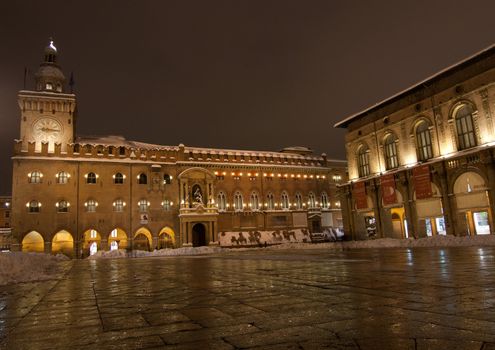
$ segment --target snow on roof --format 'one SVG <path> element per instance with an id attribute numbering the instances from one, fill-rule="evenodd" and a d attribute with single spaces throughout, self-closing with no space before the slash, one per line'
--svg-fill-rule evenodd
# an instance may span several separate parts
<path id="1" fill-rule="evenodd" d="M 401 96 L 406 94 L 412 90 L 437 78 L 455 68 L 495 48 L 495 44 L 493 44 L 488 47 L 483 49 L 472 55 L 440 71 L 417 83 L 369 107 L 359 112 L 354 114 L 335 124 L 334 125 L 335 128 L 343 127 L 345 128 L 352 120 L 356 119 L 361 116 Z"/>
<path id="2" fill-rule="evenodd" d="M 303 155 L 296 152 L 302 150 L 307 151 L 311 151 L 307 148 L 303 147 L 293 147 L 284 149 L 286 152 L 262 151 L 243 150 L 223 149 L 196 147 L 184 146 L 185 152 L 201 153 L 224 154 L 246 155 L 253 156 L 266 156 L 302 158 L 308 159 L 319 160 L 322 158 L 313 154 Z M 166 146 L 127 140 L 123 136 L 115 135 L 109 135 L 105 136 L 82 136 L 77 138 L 76 142 L 80 144 L 101 145 L 106 145 L 132 147 L 141 149 L 160 150 L 179 150 L 180 146 Z M 289 153 L 290 149 L 294 149 L 294 152 Z"/>

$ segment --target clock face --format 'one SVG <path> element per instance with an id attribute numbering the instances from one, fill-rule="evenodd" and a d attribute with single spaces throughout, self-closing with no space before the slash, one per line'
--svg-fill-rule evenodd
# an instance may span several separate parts
<path id="1" fill-rule="evenodd" d="M 33 132 L 35 139 L 44 142 L 48 142 L 50 141 L 55 142 L 59 137 L 62 133 L 62 127 L 60 123 L 54 119 L 50 118 L 42 118 L 38 120 L 33 124 Z"/>

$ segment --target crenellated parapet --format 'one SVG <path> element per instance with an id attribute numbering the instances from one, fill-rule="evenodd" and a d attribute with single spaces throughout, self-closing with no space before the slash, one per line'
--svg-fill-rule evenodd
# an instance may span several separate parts
<path id="1" fill-rule="evenodd" d="M 319 167 L 342 166 L 341 161 L 327 159 L 325 153 L 321 156 L 296 154 L 292 153 L 247 151 L 220 149 L 212 149 L 189 147 L 183 145 L 175 146 L 159 146 L 128 142 L 120 144 L 74 143 L 63 145 L 55 142 L 53 149 L 48 149 L 48 142 L 41 142 L 41 148 L 37 147 L 35 142 L 27 142 L 27 149 L 23 149 L 21 140 L 14 140 L 14 157 L 54 157 L 68 159 L 88 159 L 121 160 L 141 162 L 204 163 L 232 164 L 238 166 L 247 165 L 254 166 L 258 165 L 304 167 Z"/>

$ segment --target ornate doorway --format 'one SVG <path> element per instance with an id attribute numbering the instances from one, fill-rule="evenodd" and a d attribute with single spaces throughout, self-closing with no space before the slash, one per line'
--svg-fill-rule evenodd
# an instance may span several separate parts
<path id="1" fill-rule="evenodd" d="M 193 247 L 204 246 L 206 246 L 206 229 L 204 225 L 200 223 L 197 223 L 193 226 L 192 231 L 192 241 Z"/>

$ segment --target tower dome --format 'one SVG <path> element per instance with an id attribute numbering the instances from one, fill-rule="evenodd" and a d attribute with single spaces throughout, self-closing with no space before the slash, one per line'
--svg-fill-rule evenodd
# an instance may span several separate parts
<path id="1" fill-rule="evenodd" d="M 63 92 L 63 88 L 65 81 L 65 77 L 63 73 L 57 63 L 58 50 L 54 44 L 54 42 L 51 37 L 48 44 L 44 50 L 44 60 L 41 64 L 36 74 L 36 91 Z"/>

